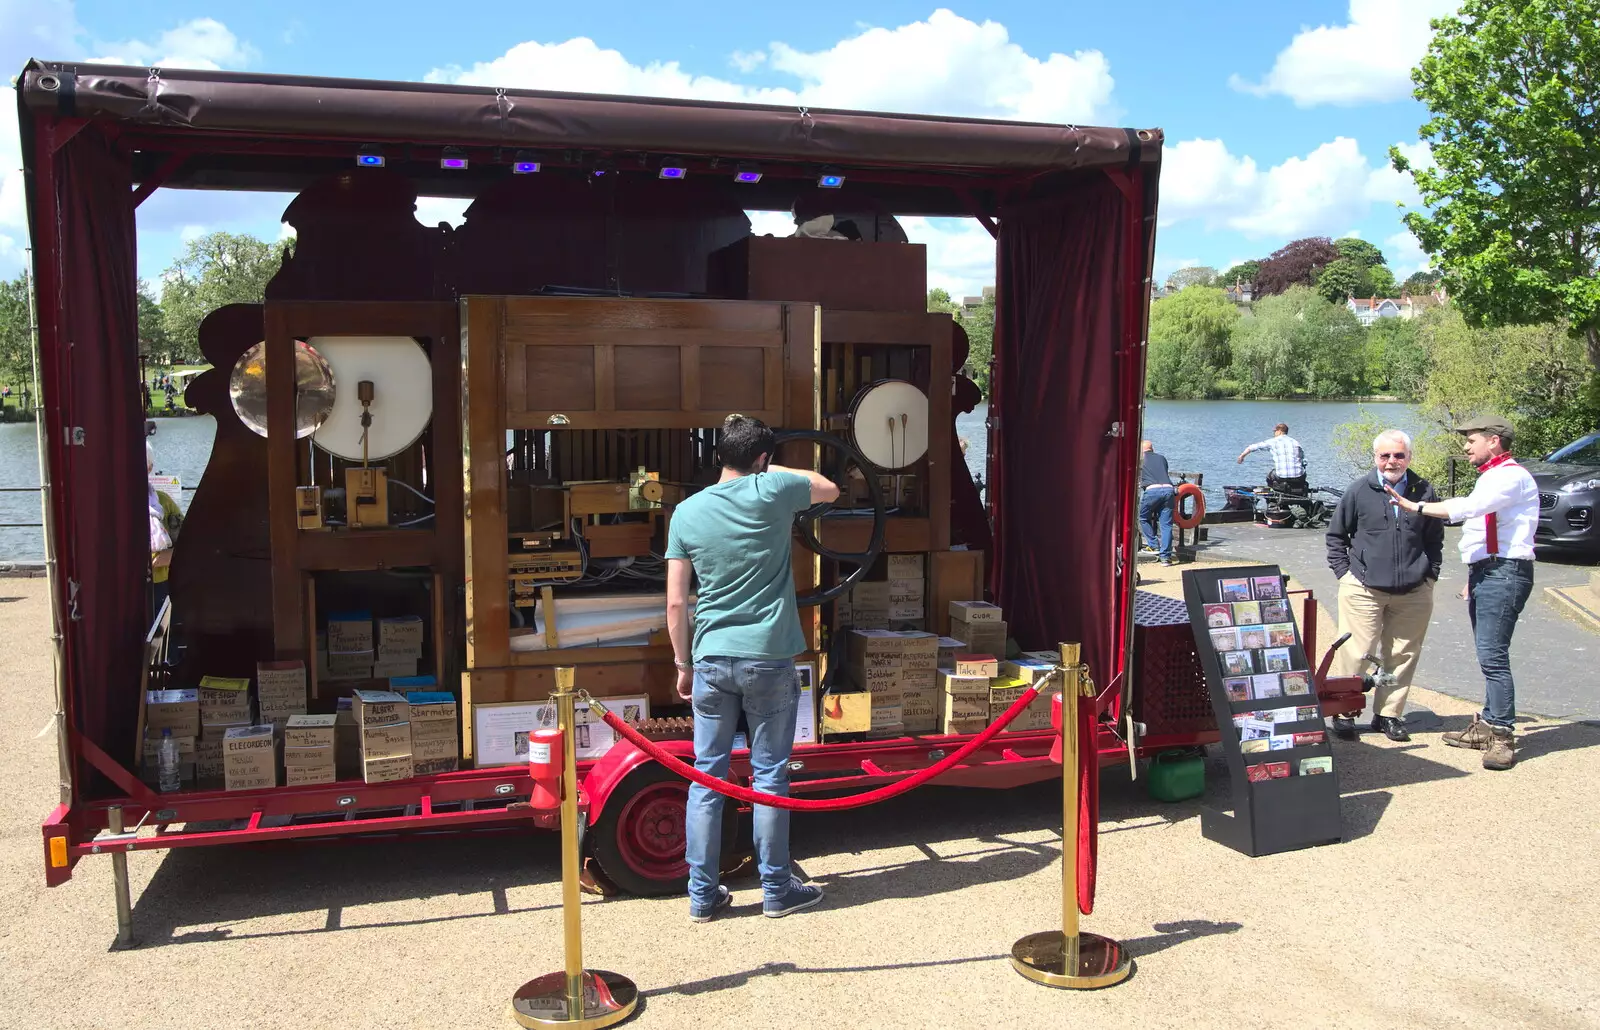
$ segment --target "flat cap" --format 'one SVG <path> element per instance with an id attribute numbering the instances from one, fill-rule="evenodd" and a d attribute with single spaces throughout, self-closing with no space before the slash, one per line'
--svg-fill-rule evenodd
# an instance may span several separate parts
<path id="1" fill-rule="evenodd" d="M 1455 433 L 1464 435 L 1479 432 L 1496 435 L 1506 438 L 1512 437 L 1514 433 L 1513 427 L 1505 420 L 1495 416 L 1483 416 L 1465 420 L 1454 428 Z"/>

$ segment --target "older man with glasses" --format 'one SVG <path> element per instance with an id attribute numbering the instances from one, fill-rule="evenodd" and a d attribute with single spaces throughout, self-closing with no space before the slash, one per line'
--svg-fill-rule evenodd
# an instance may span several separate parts
<path id="1" fill-rule="evenodd" d="M 1339 621 L 1341 630 L 1352 635 L 1338 654 L 1338 675 L 1359 675 L 1363 658 L 1374 655 L 1394 680 L 1382 679 L 1374 691 L 1372 729 L 1400 743 L 1410 739 L 1403 722 L 1406 699 L 1433 610 L 1433 589 L 1442 568 L 1443 523 L 1404 508 L 1389 491 L 1416 505 L 1437 501 L 1433 486 L 1409 469 L 1413 449 L 1408 434 L 1390 429 L 1373 440 L 1374 469 L 1350 485 L 1338 503 L 1326 534 L 1328 562 L 1339 583 Z M 1334 733 L 1348 740 L 1355 736 L 1354 722 L 1349 716 L 1335 716 Z"/>

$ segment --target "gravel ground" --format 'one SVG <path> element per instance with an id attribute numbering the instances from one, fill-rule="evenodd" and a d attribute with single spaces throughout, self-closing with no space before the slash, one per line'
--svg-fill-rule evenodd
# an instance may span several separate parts
<path id="1" fill-rule="evenodd" d="M 797 865 L 830 893 L 823 907 L 779 922 L 760 919 L 752 883 L 737 882 L 732 912 L 707 925 L 689 925 L 683 899 L 593 899 L 584 906 L 589 964 L 629 974 L 645 994 L 635 1025 L 667 1028 L 1177 1027 L 1600 1027 L 1600 938 L 1595 919 L 1600 837 L 1590 786 L 1600 773 L 1600 728 L 1544 720 L 1525 725 L 1520 766 L 1506 775 L 1482 772 L 1475 753 L 1441 747 L 1437 732 L 1462 724 L 1474 705 L 1416 689 L 1412 745 L 1394 745 L 1372 735 L 1338 746 L 1347 842 L 1253 861 L 1201 838 L 1197 803 L 1154 803 L 1122 768 L 1104 776 L 1099 907 L 1084 928 L 1123 940 L 1137 958 L 1136 974 L 1121 986 L 1083 994 L 1038 987 L 1012 972 L 1006 957 L 1015 938 L 1059 925 L 1059 789 L 1048 784 L 1004 793 L 932 788 L 866 811 L 794 819 Z M 507 1027 L 507 999 L 526 978 L 560 968 L 558 862 L 553 836 L 502 836 L 139 854 L 131 858 L 138 948 L 116 952 L 110 861 L 86 859 L 65 887 L 43 889 L 38 824 L 57 798 L 44 580 L 0 580 L 0 1027 Z"/>

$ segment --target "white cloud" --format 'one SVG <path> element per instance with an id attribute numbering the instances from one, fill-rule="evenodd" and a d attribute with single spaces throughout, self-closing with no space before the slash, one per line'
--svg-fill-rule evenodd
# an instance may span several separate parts
<path id="1" fill-rule="evenodd" d="M 1430 263 L 1428 256 L 1409 230 L 1403 230 L 1384 239 L 1384 248 L 1388 263 L 1398 280 L 1402 281 L 1414 273 L 1429 267 Z"/>
<path id="2" fill-rule="evenodd" d="M 1430 19 L 1455 13 L 1460 0 L 1350 0 L 1348 24 L 1302 29 L 1278 55 L 1273 67 L 1259 83 L 1251 83 L 1234 74 L 1229 83 L 1236 89 L 1261 96 L 1276 94 L 1287 96 L 1300 108 L 1324 104 L 1347 105 L 1404 99 L 1412 94 L 1411 71 L 1424 55 L 1431 39 Z"/>
<path id="3" fill-rule="evenodd" d="M 1034 57 L 1011 41 L 1005 26 L 989 20 L 978 24 L 940 8 L 926 20 L 891 29 L 871 27 L 824 50 L 809 52 L 775 41 L 762 53 L 735 52 L 732 66 L 743 72 L 762 66 L 797 80 L 798 86 L 759 87 L 685 71 L 677 61 L 633 65 L 623 54 L 580 37 L 557 43 L 522 42 L 492 61 L 435 69 L 426 76 L 427 81 L 618 94 L 1079 123 L 1112 120 L 1112 80 L 1107 59 L 1098 50 Z"/>
<path id="4" fill-rule="evenodd" d="M 190 20 L 161 33 L 154 42 L 86 43 L 90 35 L 78 21 L 71 0 L 0 0 L 0 65 L 10 77 L 30 58 L 91 61 L 156 66 L 212 69 L 245 65 L 256 59 L 255 49 L 239 39 L 222 23 L 209 17 Z M 8 99 L 0 105 L 0 276 L 9 277 L 22 267 L 27 243 L 26 201 L 15 104 Z M 211 209 L 212 203 L 203 193 L 177 203 L 159 190 L 140 209 L 140 227 L 150 224 L 176 232 L 205 220 L 194 213 Z M 260 207 L 259 196 L 251 201 Z M 86 57 L 91 52 L 105 56 Z"/>
<path id="5" fill-rule="evenodd" d="M 750 219 L 752 234 L 758 236 L 772 235 L 779 237 L 787 237 L 793 235 L 796 227 L 792 216 L 789 212 L 777 211 L 746 211 L 746 216 Z"/>
<path id="6" fill-rule="evenodd" d="M 1375 202 L 1402 205 L 1408 207 L 1421 207 L 1422 201 L 1411 174 L 1394 171 L 1386 152 L 1369 176 L 1367 193 L 1369 198 Z M 1414 167 L 1427 169 L 1435 166 L 1431 153 L 1431 146 L 1426 142 L 1400 142 L 1395 145 Z"/>
<path id="7" fill-rule="evenodd" d="M 996 240 L 974 219 L 905 217 L 899 219 L 910 242 L 927 245 L 928 288 L 944 288 L 954 298 L 979 295 L 983 287 L 993 285 L 995 281 Z"/>
<path id="8" fill-rule="evenodd" d="M 1170 145 L 1163 163 L 1161 193 L 1161 223 L 1167 225 L 1198 219 L 1211 229 L 1233 229 L 1253 238 L 1333 234 L 1339 227 L 1362 221 L 1374 203 L 1418 202 L 1409 178 L 1391 170 L 1384 155 L 1376 167 L 1369 162 L 1354 139 L 1339 137 L 1302 156 L 1294 156 L 1264 171 L 1251 156 L 1234 156 L 1220 139 L 1195 139 Z M 1409 153 L 1423 158 L 1426 145 L 1401 145 Z"/>
<path id="9" fill-rule="evenodd" d="M 731 65 L 742 73 L 748 74 L 763 64 L 768 56 L 762 51 L 747 52 L 741 51 L 735 51 L 730 56 L 729 60 Z"/>
<path id="10" fill-rule="evenodd" d="M 243 67 L 260 57 L 255 48 L 241 41 L 223 23 L 211 18 L 198 18 L 183 23 L 162 33 L 152 44 L 136 40 L 98 45 L 98 49 L 109 52 L 107 56 L 88 59 L 106 63 L 210 70 Z"/>

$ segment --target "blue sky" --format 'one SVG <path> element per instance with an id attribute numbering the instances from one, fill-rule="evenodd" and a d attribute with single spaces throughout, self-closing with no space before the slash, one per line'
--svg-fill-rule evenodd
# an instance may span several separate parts
<path id="1" fill-rule="evenodd" d="M 1158 0 L 1142 4 L 990 2 L 939 7 L 926 3 L 731 5 L 714 16 L 657 3 L 480 5 L 456 11 L 414 1 L 253 3 L 173 0 L 157 5 L 93 0 L 0 0 L 0 66 L 14 76 L 26 58 L 113 59 L 127 63 L 674 96 L 1163 128 L 1166 136 L 1156 275 L 1196 262 L 1222 268 L 1306 235 L 1359 235 L 1381 246 L 1402 278 L 1425 260 L 1400 221 L 1398 204 L 1417 202 L 1409 183 L 1387 168 L 1387 148 L 1402 143 L 1426 159 L 1416 133 L 1427 112 L 1411 98 L 1407 72 L 1426 49 L 1429 18 L 1451 11 L 1455 0 L 1309 0 L 1251 7 Z M 140 209 L 140 272 L 154 281 L 192 235 L 221 228 L 277 238 L 287 196 L 202 194 L 162 189 Z M 930 284 L 967 294 L 992 280 L 993 250 L 989 235 L 970 221 L 912 219 L 907 232 L 930 247 Z M 0 106 L 0 275 L 20 269 L 26 243 L 13 106 Z M 427 222 L 459 216 L 460 202 L 423 200 L 418 214 Z M 779 227 L 769 216 L 756 218 L 759 232 Z"/>

